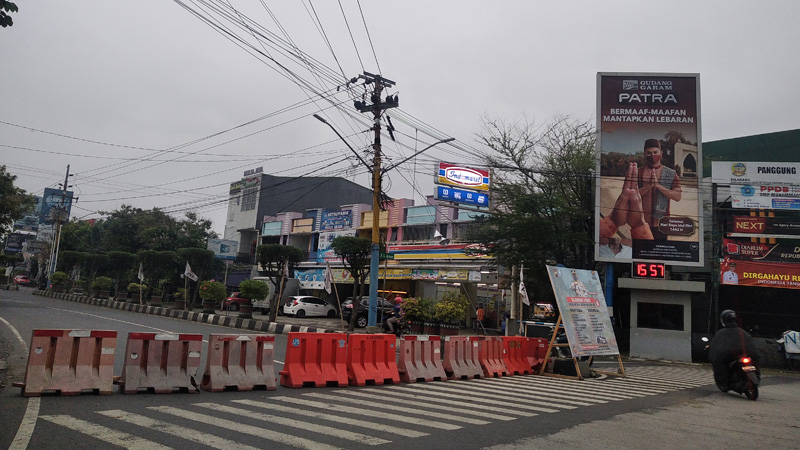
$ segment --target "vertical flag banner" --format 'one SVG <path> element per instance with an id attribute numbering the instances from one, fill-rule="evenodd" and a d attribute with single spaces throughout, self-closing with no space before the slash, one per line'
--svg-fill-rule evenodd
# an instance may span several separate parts
<path id="1" fill-rule="evenodd" d="M 520 271 L 519 295 L 522 302 L 527 305 L 530 306 L 530 302 L 524 283 L 523 278 L 524 280 L 523 270 L 524 272 L 524 267 L 521 266 Z"/>
<path id="2" fill-rule="evenodd" d="M 324 283 L 324 287 L 325 291 L 329 294 L 332 292 L 333 278 L 333 276 L 331 268 L 329 263 L 327 263 L 326 266 L 325 278 Z"/>
<path id="3" fill-rule="evenodd" d="M 141 281 L 145 280 L 144 279 L 143 264 L 141 261 L 140 264 L 138 272 L 138 279 Z"/>
<path id="4" fill-rule="evenodd" d="M 702 176 L 702 151 L 699 74 L 621 73 L 597 73 L 597 121 L 598 137 L 596 145 L 596 193 L 595 256 L 596 261 L 617 262 L 645 261 L 686 266 L 703 266 L 702 204 L 699 181 Z"/>
<path id="5" fill-rule="evenodd" d="M 187 260 L 184 276 L 196 282 L 198 281 L 198 277 L 192 270 Z"/>

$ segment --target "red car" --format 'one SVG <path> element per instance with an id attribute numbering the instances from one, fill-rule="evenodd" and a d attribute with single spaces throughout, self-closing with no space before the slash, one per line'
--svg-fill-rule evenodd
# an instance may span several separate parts
<path id="1" fill-rule="evenodd" d="M 15 275 L 13 282 L 18 285 L 27 286 L 29 286 L 31 282 L 28 276 L 26 275 L 17 275 L 16 277 Z"/>
<path id="2" fill-rule="evenodd" d="M 239 297 L 239 292 L 233 292 L 225 301 L 223 304 L 223 310 L 238 311 L 241 304 L 249 302 L 249 300 L 241 297 Z"/>

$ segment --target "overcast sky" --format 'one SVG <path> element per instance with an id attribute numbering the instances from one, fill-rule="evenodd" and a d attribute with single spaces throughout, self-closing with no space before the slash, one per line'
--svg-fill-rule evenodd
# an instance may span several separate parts
<path id="1" fill-rule="evenodd" d="M 225 22 L 231 40 L 171 0 L 142 2 L 19 0 L 13 28 L 0 29 L 0 160 L 17 178 L 17 185 L 36 195 L 62 182 L 69 163 L 77 202 L 72 217 L 96 217 L 123 204 L 144 208 L 161 207 L 178 215 L 189 209 L 214 220 L 214 231 L 223 232 L 228 186 L 253 167 L 278 176 L 344 176 L 368 187 L 371 181 L 342 142 L 311 114 L 321 113 L 362 153 L 371 141 L 369 117 L 354 111 L 351 99 L 365 90 L 362 85 L 344 87 L 346 80 L 367 71 L 395 81 L 401 108 L 391 111 L 397 142 L 383 138 L 386 164 L 395 163 L 441 138 L 456 137 L 454 144 L 439 145 L 387 175 L 386 186 L 390 196 L 420 199 L 432 193 L 435 161 L 477 164 L 475 137 L 484 116 L 545 122 L 557 114 L 595 121 L 597 72 L 667 72 L 700 74 L 702 141 L 709 141 L 799 128 L 800 120 L 800 61 L 798 57 L 800 1 L 699 1 L 430 1 L 230 1 L 240 12 L 229 16 L 249 19 L 266 37 Z M 186 5 L 215 22 L 220 16 L 187 0 Z"/>

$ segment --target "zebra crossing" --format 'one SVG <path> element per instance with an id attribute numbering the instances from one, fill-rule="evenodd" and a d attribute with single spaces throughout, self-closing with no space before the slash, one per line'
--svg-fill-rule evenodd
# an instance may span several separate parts
<path id="1" fill-rule="evenodd" d="M 626 377 L 609 377 L 581 381 L 537 376 L 521 376 L 457 381 L 346 388 L 307 389 L 284 394 L 277 390 L 251 399 L 241 398 L 212 402 L 200 400 L 181 407 L 162 405 L 145 406 L 133 411 L 109 409 L 72 414 L 40 415 L 40 426 L 53 424 L 109 444 L 131 449 L 158 449 L 190 446 L 194 443 L 211 448 L 300 448 L 307 449 L 368 448 L 389 443 L 396 440 L 420 438 L 477 426 L 504 423 L 565 411 L 662 394 L 712 384 L 712 376 L 708 368 L 681 366 L 644 366 L 626 368 Z"/>

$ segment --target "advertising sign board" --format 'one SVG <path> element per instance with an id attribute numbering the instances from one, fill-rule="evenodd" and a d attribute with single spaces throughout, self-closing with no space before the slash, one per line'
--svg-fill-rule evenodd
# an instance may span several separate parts
<path id="1" fill-rule="evenodd" d="M 796 210 L 800 209 L 800 163 L 764 162 L 747 162 L 713 161 L 712 166 L 712 181 L 723 186 L 730 186 L 732 208 L 755 209 L 781 209 Z"/>
<path id="2" fill-rule="evenodd" d="M 239 243 L 235 240 L 209 239 L 207 247 L 210 250 L 214 251 L 216 258 L 231 260 L 235 260 L 237 256 Z"/>
<path id="3" fill-rule="evenodd" d="M 698 74 L 599 73 L 597 81 L 597 127 L 599 131 L 597 142 L 597 210 L 595 232 L 595 254 L 598 261 L 630 262 L 634 260 L 691 266 L 703 266 L 702 206 L 698 185 L 702 164 L 699 88 Z"/>
<path id="4" fill-rule="evenodd" d="M 476 192 L 444 186 L 436 186 L 436 192 L 435 199 L 465 204 L 469 204 L 481 207 L 489 207 L 489 194 Z"/>
<path id="5" fill-rule="evenodd" d="M 490 186 L 490 176 L 487 170 L 466 167 L 450 163 L 440 162 L 435 180 L 436 184 L 453 186 L 480 191 L 488 191 Z"/>
<path id="6" fill-rule="evenodd" d="M 324 211 L 322 215 L 320 230 L 323 231 L 329 231 L 334 230 L 347 229 L 352 227 L 352 210 L 342 210 L 340 211 Z"/>
<path id="7" fill-rule="evenodd" d="M 62 222 L 67 221 L 70 215 L 73 192 L 69 191 L 65 192 L 61 190 L 50 188 L 45 188 L 44 193 L 39 211 L 39 225 L 45 224 L 50 225 L 55 223 L 57 218 L 60 216 Z"/>
<path id="8" fill-rule="evenodd" d="M 351 229 L 352 230 L 347 230 L 324 232 L 319 233 L 319 239 L 317 255 L 317 262 L 338 262 L 342 259 L 336 255 L 331 247 L 332 242 L 336 237 L 343 236 L 355 236 L 356 231 Z"/>
<path id="9" fill-rule="evenodd" d="M 727 258 L 723 258 L 720 263 L 720 283 L 730 285 L 765 287 L 800 289 L 800 264 L 750 261 L 744 260 L 731 260 Z"/>
<path id="10" fill-rule="evenodd" d="M 584 356 L 618 355 L 619 351 L 597 271 L 550 266 L 546 266 L 564 325 L 573 357 Z"/>

